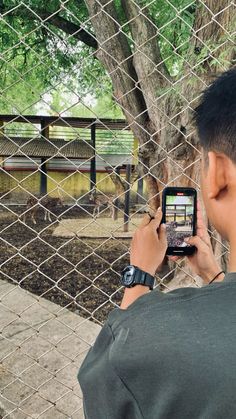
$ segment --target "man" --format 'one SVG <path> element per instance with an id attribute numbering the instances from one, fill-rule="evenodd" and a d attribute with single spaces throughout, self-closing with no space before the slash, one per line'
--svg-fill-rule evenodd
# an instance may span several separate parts
<path id="1" fill-rule="evenodd" d="M 236 224 L 235 219 L 236 197 L 236 69 L 232 69 L 219 77 L 203 94 L 200 105 L 195 109 L 195 117 L 202 151 L 201 174 L 201 189 L 208 217 L 217 230 L 230 244 L 230 256 L 228 273 L 224 275 L 213 254 L 209 237 L 198 205 L 198 221 L 197 236 L 189 238 L 189 243 L 196 246 L 197 252 L 188 258 L 193 271 L 203 278 L 204 284 L 201 288 L 189 287 L 162 293 L 157 289 L 150 291 L 147 285 L 136 285 L 132 288 L 126 288 L 120 308 L 114 309 L 109 315 L 93 346 L 88 353 L 79 371 L 78 377 L 84 397 L 84 412 L 87 419 L 236 419 Z M 149 278 L 153 276 L 164 257 L 167 247 L 165 227 L 161 222 L 162 214 L 159 209 L 153 220 L 147 214 L 133 236 L 131 247 L 130 263 L 141 270 Z"/>

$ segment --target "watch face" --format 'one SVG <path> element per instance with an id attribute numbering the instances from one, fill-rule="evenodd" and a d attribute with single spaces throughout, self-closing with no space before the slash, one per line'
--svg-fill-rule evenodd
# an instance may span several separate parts
<path id="1" fill-rule="evenodd" d="M 134 266 L 130 266 L 132 265 L 128 266 L 124 269 L 123 274 L 123 283 L 127 286 L 133 283 L 133 275 L 135 271 L 135 270 Z"/>

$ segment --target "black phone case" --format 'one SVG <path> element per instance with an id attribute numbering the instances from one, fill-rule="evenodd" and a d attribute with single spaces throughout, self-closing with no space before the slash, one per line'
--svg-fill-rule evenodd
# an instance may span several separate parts
<path id="1" fill-rule="evenodd" d="M 197 234 L 196 233 L 197 217 L 197 193 L 196 189 L 189 187 L 167 187 L 163 190 L 162 195 L 162 210 L 163 214 L 161 223 L 166 223 L 166 195 L 175 194 L 172 192 L 181 192 L 186 193 L 189 195 L 193 195 L 194 197 L 194 202 L 193 231 L 193 235 Z M 165 255 L 182 256 L 191 255 L 196 251 L 196 247 L 194 246 L 182 247 L 168 247 Z"/>

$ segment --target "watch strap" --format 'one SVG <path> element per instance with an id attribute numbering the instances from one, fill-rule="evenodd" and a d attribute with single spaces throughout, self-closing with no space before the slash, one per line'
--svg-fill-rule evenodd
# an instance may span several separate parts
<path id="1" fill-rule="evenodd" d="M 142 285 L 149 286 L 149 287 L 152 291 L 155 280 L 154 276 L 153 276 L 148 273 L 144 271 L 143 271 L 137 267 L 135 267 L 134 280 L 133 284 L 131 285 Z"/>
<path id="2" fill-rule="evenodd" d="M 154 285 L 155 279 L 155 277 L 137 267 L 138 266 L 132 265 L 128 266 L 122 270 L 121 281 L 122 285 L 123 285 L 128 288 L 132 288 L 136 285 L 141 285 L 148 286 L 150 290 L 152 290 Z M 134 271 L 132 274 L 132 280 L 127 282 L 124 276 L 128 273 L 127 269 L 132 267 Z"/>

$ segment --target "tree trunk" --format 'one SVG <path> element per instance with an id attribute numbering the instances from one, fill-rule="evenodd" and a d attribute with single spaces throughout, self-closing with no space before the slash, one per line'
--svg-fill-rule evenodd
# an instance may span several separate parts
<path id="1" fill-rule="evenodd" d="M 197 99 L 200 93 L 218 73 L 228 68 L 235 58 L 234 42 L 233 35 L 236 12 L 235 7 L 230 0 L 214 0 L 196 1 L 195 18 L 189 48 L 188 58 L 185 62 L 182 75 L 177 79 L 171 78 L 162 58 L 159 45 L 159 34 L 158 29 L 146 12 L 147 7 L 141 9 L 132 0 L 122 0 L 123 9 L 126 16 L 133 43 L 131 48 L 119 23 L 114 2 L 106 0 L 86 0 L 87 6 L 98 44 L 97 56 L 106 68 L 112 80 L 114 91 L 114 97 L 121 107 L 134 134 L 139 139 L 139 149 L 140 171 L 145 177 L 149 193 L 149 204 L 155 210 L 160 204 L 160 192 L 166 184 L 199 187 L 199 157 L 198 140 L 191 122 L 192 110 L 197 104 Z M 175 275 L 175 282 L 182 286 L 190 283 L 185 274 L 182 270 L 181 274 Z M 218 240 L 216 250 L 219 254 L 222 250 Z"/>

